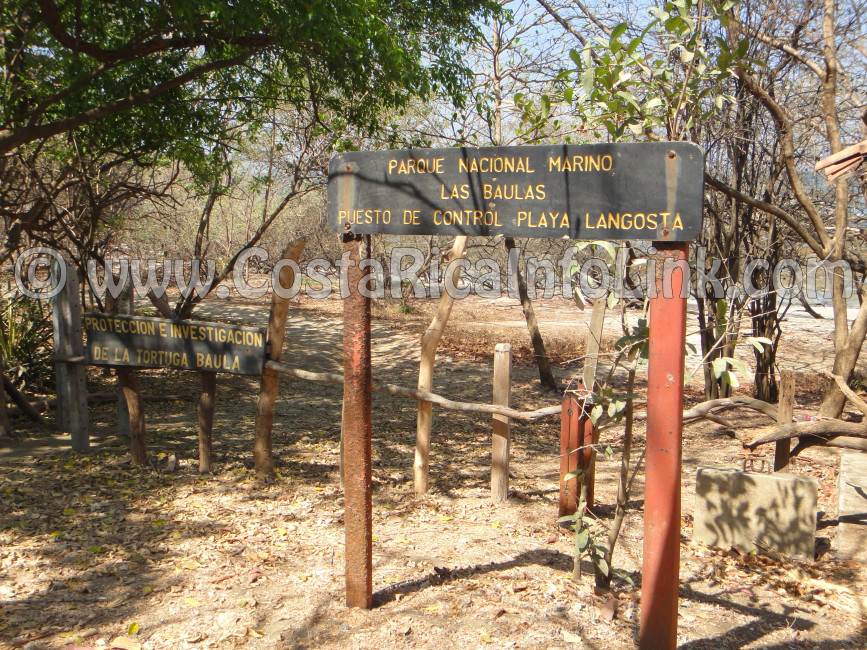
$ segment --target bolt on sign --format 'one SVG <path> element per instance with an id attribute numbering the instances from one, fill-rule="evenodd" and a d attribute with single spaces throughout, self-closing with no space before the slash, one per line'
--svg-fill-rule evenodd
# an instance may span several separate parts
<path id="1" fill-rule="evenodd" d="M 617 240 L 690 241 L 700 232 L 702 215 L 704 157 L 700 146 L 685 142 L 658 142 L 652 143 L 557 145 L 402 150 L 340 153 L 330 160 L 328 191 L 328 222 L 336 232 L 361 234 L 507 236 Z"/>
<path id="2" fill-rule="evenodd" d="M 87 337 L 85 356 L 87 365 L 109 365 L 148 368 L 166 368 L 250 375 L 261 375 L 265 357 L 265 334 L 259 329 L 206 322 L 188 321 L 174 321 L 165 319 L 114 315 L 101 313 L 84 314 L 84 327 Z"/>

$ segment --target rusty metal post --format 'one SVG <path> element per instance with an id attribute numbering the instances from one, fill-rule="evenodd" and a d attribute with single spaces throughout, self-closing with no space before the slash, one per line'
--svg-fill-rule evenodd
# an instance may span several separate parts
<path id="1" fill-rule="evenodd" d="M 344 368 L 343 429 L 344 433 L 345 571 L 347 605 L 351 607 L 371 608 L 372 604 L 372 501 L 371 444 L 372 430 L 371 407 L 372 379 L 371 367 L 370 300 L 358 291 L 362 275 L 358 261 L 370 258 L 370 235 L 357 235 L 348 233 L 343 236 L 344 251 L 349 252 L 351 263 L 347 275 L 349 296 L 344 300 Z"/>
<path id="2" fill-rule="evenodd" d="M 651 296 L 649 322 L 650 332 L 647 406 L 646 483 L 639 649 L 658 650 L 676 647 L 677 631 L 681 514 L 681 481 L 682 429 L 686 300 L 682 293 L 686 293 L 688 278 L 688 242 L 655 242 L 658 253 L 656 261 L 657 296 Z M 672 265 L 679 265 L 681 270 L 671 270 Z"/>
<path id="3" fill-rule="evenodd" d="M 562 403 L 561 422 L 560 467 L 560 488 L 559 517 L 574 514 L 578 508 L 579 492 L 577 479 L 564 480 L 567 473 L 582 469 L 586 470 L 590 467 L 593 451 L 589 447 L 578 452 L 573 450 L 593 444 L 594 426 L 584 407 L 584 402 L 570 393 L 565 396 Z M 593 486 L 588 485 L 588 508 L 592 506 Z"/>

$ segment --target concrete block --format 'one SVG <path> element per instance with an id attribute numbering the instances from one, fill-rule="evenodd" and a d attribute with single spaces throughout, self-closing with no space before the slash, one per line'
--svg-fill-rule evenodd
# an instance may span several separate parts
<path id="1" fill-rule="evenodd" d="M 867 453 L 855 451 L 845 451 L 841 454 L 840 471 L 838 477 L 838 524 L 835 545 L 835 556 L 840 559 L 867 562 Z"/>
<path id="2" fill-rule="evenodd" d="M 700 466 L 697 472 L 693 540 L 725 548 L 736 544 L 748 552 L 757 549 L 757 541 L 789 556 L 813 560 L 815 551 L 818 483 L 815 478 L 787 473 L 765 474 Z"/>

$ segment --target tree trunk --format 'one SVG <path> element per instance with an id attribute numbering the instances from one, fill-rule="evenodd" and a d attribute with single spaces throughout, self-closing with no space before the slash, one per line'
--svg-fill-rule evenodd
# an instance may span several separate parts
<path id="1" fill-rule="evenodd" d="M 528 294 L 527 283 L 520 270 L 520 263 L 516 267 L 517 283 L 519 296 L 534 352 L 534 357 L 539 370 L 540 382 L 544 388 L 554 391 L 559 391 L 560 387 L 553 375 L 544 344 L 535 315 L 533 306 Z M 515 240 L 511 237 L 505 237 L 505 250 L 510 251 L 516 248 Z"/>
<path id="2" fill-rule="evenodd" d="M 863 301 L 856 317 L 847 333 L 835 335 L 835 358 L 832 372 L 848 382 L 857 363 L 863 343 L 867 334 L 867 301 Z M 818 411 L 819 417 L 839 418 L 843 411 L 846 401 L 846 397 L 833 380 L 828 380 L 823 399 Z M 849 324 L 845 308 L 839 308 L 843 315 L 841 320 L 845 322 L 844 327 Z M 838 289 L 838 275 L 836 272 L 834 279 L 835 284 L 834 291 L 836 296 Z M 837 319 L 838 305 L 835 297 L 835 320 Z M 841 295 L 843 279 L 839 279 Z M 845 298 L 841 296 L 839 300 L 845 304 Z M 836 324 L 835 329 L 840 327 Z"/>
<path id="3" fill-rule="evenodd" d="M 437 347 L 453 307 L 454 299 L 447 291 L 442 291 L 437 311 L 421 340 L 421 356 L 419 369 L 418 390 L 431 391 Z M 427 492 L 429 484 L 429 465 L 432 419 L 432 403 L 419 400 L 418 405 L 414 471 L 415 494 L 421 495 Z M 468 236 L 457 236 L 454 241 L 449 254 L 449 263 L 464 256 L 468 239 Z M 461 267 L 456 267 L 453 272 L 452 283 L 457 286 Z M 431 282 L 436 282 L 439 278 L 431 278 Z"/>
<path id="4" fill-rule="evenodd" d="M 279 391 L 279 374 L 273 370 L 264 367 L 261 380 L 254 433 L 254 462 L 256 474 L 262 477 L 269 477 L 274 475 L 272 448 L 272 434 L 275 402 Z M 268 330 L 268 340 L 270 347 L 266 359 L 279 362 L 282 357 L 288 304 L 288 299 L 280 297 L 276 291 L 272 291 L 272 299 Z M 282 259 L 290 259 L 298 261 L 306 243 L 306 239 L 300 239 L 289 244 L 283 252 Z M 294 282 L 294 270 L 288 265 L 281 269 L 279 280 L 284 288 L 291 287 Z"/>

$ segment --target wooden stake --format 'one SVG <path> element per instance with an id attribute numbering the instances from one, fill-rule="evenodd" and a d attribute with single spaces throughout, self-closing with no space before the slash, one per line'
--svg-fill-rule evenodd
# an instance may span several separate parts
<path id="1" fill-rule="evenodd" d="M 445 290 L 441 296 L 436 314 L 422 337 L 418 387 L 419 391 L 431 391 L 435 361 L 437 348 L 452 309 L 454 298 Z M 427 492 L 429 485 L 429 467 L 432 421 L 432 403 L 420 400 L 418 404 L 417 427 L 414 466 L 414 483 L 416 495 L 421 495 Z M 449 257 L 449 263 L 464 256 L 468 237 L 459 235 L 454 240 Z M 452 284 L 456 287 L 460 276 L 460 267 L 456 266 L 452 276 Z M 437 277 L 431 281 L 438 281 Z"/>
<path id="2" fill-rule="evenodd" d="M 491 490 L 491 497 L 493 502 L 501 502 L 508 499 L 510 448 L 510 422 L 508 418 L 501 415 L 493 415 Z M 498 344 L 495 349 L 494 358 L 493 385 L 493 404 L 510 408 L 511 386 L 512 349 L 510 344 Z"/>
<path id="3" fill-rule="evenodd" d="M 263 477 L 269 477 L 274 475 L 272 447 L 272 434 L 275 402 L 279 391 L 279 373 L 266 367 L 263 371 L 260 386 L 254 435 L 254 460 L 256 473 Z M 270 347 L 266 359 L 279 362 L 282 356 L 288 307 L 288 299 L 279 296 L 276 291 L 272 291 L 272 297 L 268 328 L 268 340 Z M 306 243 L 306 239 L 300 239 L 290 243 L 283 252 L 282 258 L 298 261 Z M 279 282 L 287 289 L 294 284 L 295 274 L 291 266 L 287 265 L 280 270 Z"/>
<path id="4" fill-rule="evenodd" d="M 126 400 L 129 414 L 131 465 L 136 466 L 143 466 L 146 462 L 145 419 L 144 406 L 139 383 L 135 371 L 121 367 L 116 367 L 117 375 Z"/>
<path id="5" fill-rule="evenodd" d="M 212 462 L 212 436 L 217 374 L 212 372 L 200 372 L 202 388 L 198 408 L 199 467 L 199 474 L 209 473 L 213 471 Z"/>
<path id="6" fill-rule="evenodd" d="M 789 370 L 781 371 L 777 416 L 778 424 L 782 426 L 792 424 L 793 415 L 796 380 L 794 371 Z M 788 438 L 776 441 L 775 445 L 774 472 L 781 471 L 787 467 L 790 461 L 790 449 L 791 439 Z"/>
<path id="7" fill-rule="evenodd" d="M 55 365 L 57 380 L 58 408 L 58 421 L 61 432 L 70 432 L 72 448 L 83 453 L 89 449 L 89 425 L 85 366 L 58 361 Z M 84 354 L 78 275 L 75 268 L 65 267 L 65 281 L 60 291 L 54 298 L 52 312 L 53 316 L 55 355 L 61 358 L 78 357 Z M 59 262 L 55 261 L 52 265 L 52 275 L 55 282 L 60 282 L 63 276 Z"/>

